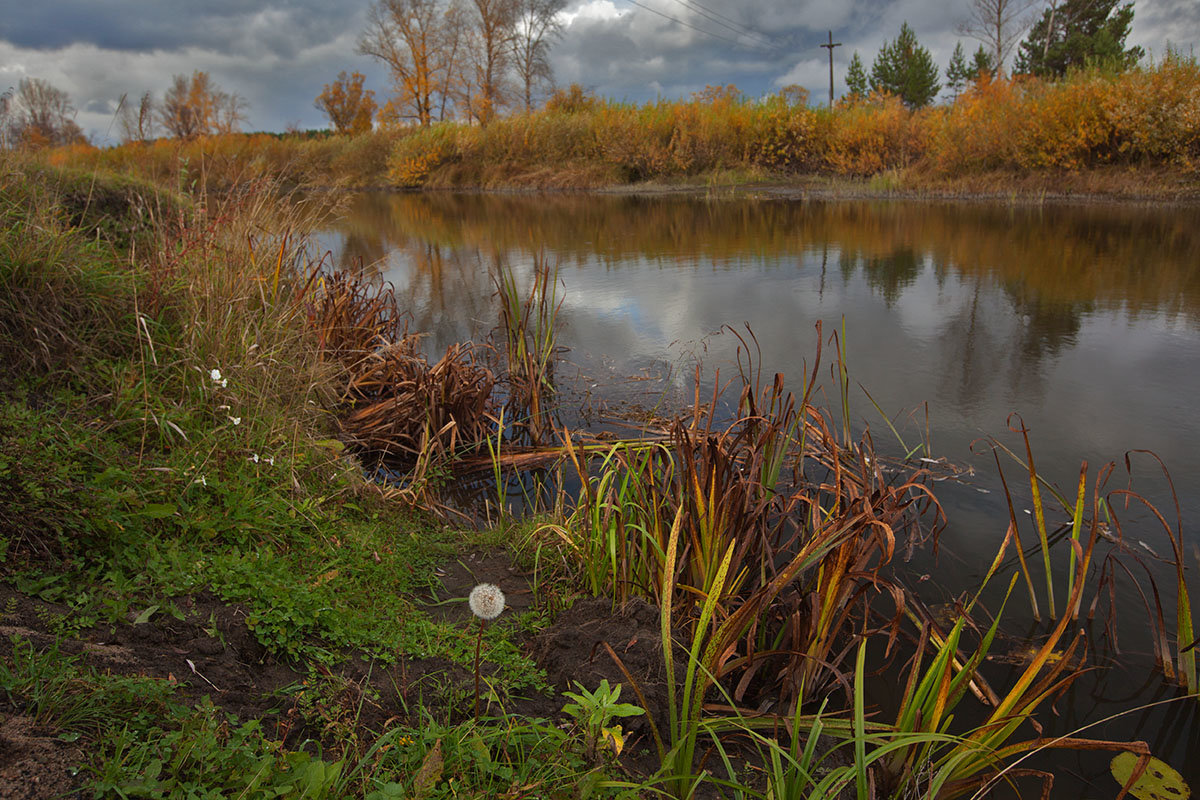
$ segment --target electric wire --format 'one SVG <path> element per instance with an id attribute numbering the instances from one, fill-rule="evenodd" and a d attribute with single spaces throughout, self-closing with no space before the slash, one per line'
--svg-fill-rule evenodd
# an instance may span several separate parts
<path id="1" fill-rule="evenodd" d="M 698 13 L 710 21 L 739 35 L 754 39 L 766 46 L 776 49 L 779 45 L 760 34 L 715 12 L 709 10 L 703 6 L 690 0 L 672 0 L 680 5 Z"/>
<path id="2" fill-rule="evenodd" d="M 738 44 L 743 43 L 726 36 L 722 36 L 709 30 L 705 30 L 683 20 L 660 11 L 656 8 L 650 7 L 637 0 L 629 0 L 632 4 L 649 12 L 665 19 L 670 19 L 672 23 L 677 23 L 707 36 L 711 36 L 725 42 L 732 44 Z"/>

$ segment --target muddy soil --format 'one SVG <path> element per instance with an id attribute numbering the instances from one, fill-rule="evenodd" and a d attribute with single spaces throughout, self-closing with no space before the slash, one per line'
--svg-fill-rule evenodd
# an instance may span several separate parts
<path id="1" fill-rule="evenodd" d="M 183 620 L 160 610 L 139 621 L 142 608 L 117 625 L 103 624 L 69 633 L 70 608 L 24 595 L 0 582 L 0 659 L 12 661 L 15 638 L 26 640 L 40 651 L 53 648 L 105 673 L 163 678 L 175 685 L 179 700 L 197 702 L 203 697 L 243 720 L 260 719 L 264 730 L 293 748 L 323 736 L 325 730 L 338 730 L 342 741 L 352 737 L 364 749 L 384 729 L 407 721 L 407 713 L 422 704 L 436 715 L 455 717 L 463 712 L 446 707 L 448 693 L 461 696 L 474 684 L 471 670 L 440 659 L 406 660 L 387 665 L 369 661 L 352 652 L 336 667 L 313 666 L 328 678 L 320 720 L 299 708 L 309 672 L 305 665 L 273 658 L 245 625 L 246 610 L 207 593 L 175 600 Z M 607 599 L 580 600 L 546 629 L 518 644 L 545 670 L 551 686 L 559 692 L 573 688 L 576 681 L 592 690 L 602 679 L 626 685 L 621 700 L 641 704 L 623 672 L 602 646 L 606 641 L 637 682 L 660 727 L 665 725 L 666 685 L 657 610 L 639 601 L 615 612 Z M 51 725 L 36 725 L 21 699 L 0 695 L 0 798 L 35 799 L 78 796 L 86 776 L 86 743 L 61 741 Z M 482 550 L 466 553 L 439 570 L 442 587 L 434 601 L 420 600 L 429 615 L 457 624 L 475 625 L 464 599 L 476 582 L 496 583 L 506 592 L 508 613 L 535 608 L 529 580 L 503 552 Z M 560 713 L 563 699 L 532 693 L 505 710 L 510 714 L 553 719 Z M 633 762 L 652 745 L 645 717 L 625 720 Z M 327 757 L 341 742 L 324 742 Z M 356 736 L 347 738 L 345 726 L 353 726 Z"/>

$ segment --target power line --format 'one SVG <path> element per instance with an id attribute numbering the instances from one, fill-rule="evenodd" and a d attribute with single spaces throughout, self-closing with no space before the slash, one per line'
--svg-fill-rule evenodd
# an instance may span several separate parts
<path id="1" fill-rule="evenodd" d="M 710 21 L 739 35 L 755 39 L 767 46 L 774 48 L 778 45 L 744 26 L 707 9 L 699 4 L 686 0 L 673 0 L 679 4 L 698 13 Z"/>
<path id="2" fill-rule="evenodd" d="M 711 37 L 737 45 L 742 43 L 725 36 L 711 32 L 657 10 L 636 0 L 629 0 L 632 4 L 657 15 Z"/>
<path id="3" fill-rule="evenodd" d="M 781 45 L 762 34 L 737 21 L 718 12 L 694 0 L 685 0 L 688 4 L 724 20 L 743 30 L 748 35 L 759 39 L 775 49 Z"/>

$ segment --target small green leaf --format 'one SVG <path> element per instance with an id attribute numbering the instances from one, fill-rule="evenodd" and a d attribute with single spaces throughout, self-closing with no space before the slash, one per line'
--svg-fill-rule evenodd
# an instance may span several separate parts
<path id="1" fill-rule="evenodd" d="M 152 519 L 160 519 L 172 516 L 177 512 L 176 506 L 171 504 L 151 503 L 145 504 L 140 512 L 141 516 Z"/>
<path id="2" fill-rule="evenodd" d="M 159 606 L 157 605 L 152 605 L 143 611 L 134 619 L 133 624 L 136 625 L 147 623 L 154 613 L 158 612 Z"/>
<path id="3" fill-rule="evenodd" d="M 1187 800 L 1191 795 L 1191 790 L 1179 772 L 1157 758 L 1150 757 L 1144 772 L 1129 788 L 1129 794 L 1138 800 Z M 1124 787 L 1129 782 L 1139 762 L 1139 756 L 1129 751 L 1118 754 L 1110 763 L 1110 770 L 1114 778 Z"/>

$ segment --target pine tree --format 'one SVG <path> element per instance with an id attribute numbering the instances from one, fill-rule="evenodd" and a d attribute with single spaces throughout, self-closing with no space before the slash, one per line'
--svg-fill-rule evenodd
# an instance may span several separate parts
<path id="1" fill-rule="evenodd" d="M 968 73 L 968 81 L 974 81 L 984 75 L 995 75 L 997 71 L 994 56 L 981 45 L 974 54 Z"/>
<path id="2" fill-rule="evenodd" d="M 1054 0 L 1031 29 L 1027 38 L 1023 41 L 1014 67 L 1015 71 L 1047 77 L 1061 77 L 1071 68 L 1097 63 L 1123 70 L 1134 66 L 1145 54 L 1141 47 L 1125 48 L 1125 41 L 1130 31 L 1134 14 L 1133 1 L 1118 7 L 1119 0 Z"/>
<path id="3" fill-rule="evenodd" d="M 961 42 L 958 42 L 945 73 L 948 87 L 956 99 L 972 75 L 967 65 Z"/>
<path id="4" fill-rule="evenodd" d="M 905 21 L 896 40 L 883 46 L 873 65 L 871 75 L 871 88 L 897 95 L 910 108 L 918 108 L 929 104 L 940 90 L 939 71 L 928 50 L 919 45 L 913 31 Z"/>
<path id="5" fill-rule="evenodd" d="M 861 98 L 866 96 L 869 90 L 869 86 L 863 63 L 857 51 L 855 51 L 849 65 L 845 80 L 849 96 Z"/>

